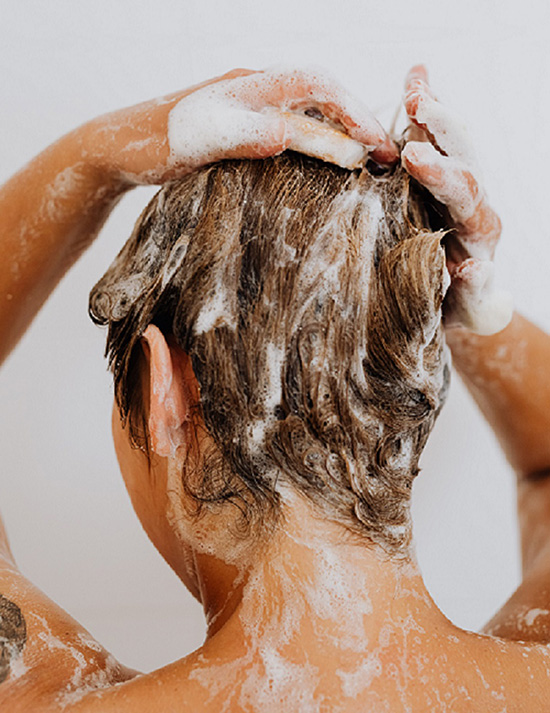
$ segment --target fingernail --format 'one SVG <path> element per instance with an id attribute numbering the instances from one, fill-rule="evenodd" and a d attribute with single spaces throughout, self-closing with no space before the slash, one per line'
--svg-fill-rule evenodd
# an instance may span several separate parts
<path id="1" fill-rule="evenodd" d="M 390 165 L 394 165 L 399 159 L 399 150 L 396 144 L 390 137 L 385 135 L 384 141 L 371 152 L 372 158 L 379 163 Z"/>

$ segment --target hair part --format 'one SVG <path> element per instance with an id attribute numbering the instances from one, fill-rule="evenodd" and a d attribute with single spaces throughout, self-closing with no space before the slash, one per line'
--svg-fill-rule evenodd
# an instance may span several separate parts
<path id="1" fill-rule="evenodd" d="M 420 190 L 400 167 L 385 177 L 349 171 L 289 152 L 272 160 L 219 162 L 163 187 L 146 207 L 126 245 L 89 296 L 92 320 L 108 326 L 107 351 L 114 375 L 117 404 L 137 446 L 146 443 L 136 365 L 138 340 L 151 322 L 176 338 L 178 345 L 190 355 L 200 387 L 200 412 L 215 444 L 202 469 L 183 483 L 200 509 L 228 501 L 241 507 L 247 527 L 275 521 L 281 508 L 281 484 L 293 487 L 308 498 L 327 516 L 395 553 L 410 541 L 410 491 L 422 450 L 445 398 L 449 376 L 441 324 L 441 306 L 447 285 L 441 234 L 430 232 Z"/>

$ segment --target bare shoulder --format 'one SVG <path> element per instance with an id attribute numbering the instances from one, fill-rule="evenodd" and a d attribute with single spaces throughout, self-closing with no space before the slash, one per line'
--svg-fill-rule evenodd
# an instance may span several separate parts
<path id="1" fill-rule="evenodd" d="M 5 553 L 0 558 L 0 710 L 12 713 L 57 710 L 83 696 L 87 691 L 109 686 L 132 677 L 135 673 L 119 664 L 87 631 L 21 574 L 10 556 Z"/>
<path id="2" fill-rule="evenodd" d="M 90 692 L 67 709 L 67 713 L 149 713 L 153 710 L 168 711 L 175 713 L 204 713 L 225 711 L 231 713 L 255 710 L 254 693 L 259 694 L 258 688 L 249 698 L 247 708 L 242 708 L 241 703 L 243 691 L 250 684 L 258 681 L 258 676 L 265 678 L 265 671 L 260 671 L 251 658 L 249 646 L 231 630 L 223 629 L 207 640 L 198 650 L 183 658 L 150 673 L 140 674 L 129 680 L 104 689 Z M 251 663 L 255 671 L 249 670 Z"/>
<path id="3" fill-rule="evenodd" d="M 258 661 L 245 663 L 241 657 L 205 655 L 200 651 L 167 667 L 101 691 L 92 692 L 67 710 L 74 713 L 149 713 L 152 709 L 177 713 L 219 713 L 270 712 L 301 713 L 308 710 L 324 713 L 355 713 L 359 710 L 398 713 L 424 713 L 429 710 L 441 713 L 502 713 L 522 713 L 542 710 L 550 695 L 550 652 L 545 645 L 527 644 L 456 630 L 456 634 L 432 632 L 428 638 L 421 637 L 406 648 L 389 646 L 375 664 L 371 651 L 346 674 L 346 665 L 336 669 L 333 661 L 326 660 L 326 669 L 321 676 L 311 670 L 311 664 L 292 664 L 289 658 L 272 652 L 272 670 Z"/>
<path id="4" fill-rule="evenodd" d="M 198 713 L 223 710 L 232 711 L 237 710 L 220 704 L 218 697 L 211 698 L 204 689 L 202 683 L 201 672 L 215 670 L 202 664 L 200 651 L 148 674 L 139 674 L 128 680 L 108 687 L 89 692 L 63 709 L 68 713 L 149 713 L 153 710 L 181 713 Z M 219 688 L 224 688 L 230 681 L 221 678 Z"/>
<path id="5" fill-rule="evenodd" d="M 298 713 L 308 710 L 335 713 L 355 713 L 359 710 L 423 713 L 428 710 L 458 713 L 489 713 L 538 711 L 550 697 L 550 647 L 542 643 L 511 641 L 491 636 L 466 632 L 448 625 L 425 630 L 416 622 L 408 623 L 408 634 L 377 644 L 349 663 L 325 654 L 317 660 L 304 660 L 304 650 L 261 650 L 254 657 L 242 640 L 221 631 L 194 654 L 149 674 L 137 674 L 121 667 L 82 627 L 30 585 L 16 570 L 3 572 L 3 585 L 10 596 L 1 596 L 0 709 L 15 713 L 62 711 L 69 713 L 149 713 L 153 710 L 187 713 L 272 711 Z"/>

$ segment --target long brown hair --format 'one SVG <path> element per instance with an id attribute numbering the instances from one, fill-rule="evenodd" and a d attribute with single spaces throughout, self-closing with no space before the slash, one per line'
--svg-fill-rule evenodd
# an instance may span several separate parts
<path id="1" fill-rule="evenodd" d="M 309 498 L 329 517 L 395 552 L 410 539 L 409 499 L 412 482 L 418 471 L 418 460 L 446 394 L 449 374 L 440 322 L 445 285 L 444 255 L 439 234 L 431 232 L 418 191 L 401 168 L 381 177 L 346 170 L 292 153 L 267 160 L 219 162 L 163 187 L 145 209 L 125 247 L 91 293 L 89 310 L 95 322 L 109 325 L 107 351 L 114 374 L 116 399 L 123 417 L 128 419 L 134 444 L 143 446 L 146 437 L 135 365 L 138 340 L 148 325 L 154 323 L 190 354 L 200 389 L 200 413 L 216 445 L 201 472 L 184 484 L 200 507 L 228 501 L 241 508 L 247 525 L 271 522 L 280 511 L 281 485 L 293 487 Z"/>

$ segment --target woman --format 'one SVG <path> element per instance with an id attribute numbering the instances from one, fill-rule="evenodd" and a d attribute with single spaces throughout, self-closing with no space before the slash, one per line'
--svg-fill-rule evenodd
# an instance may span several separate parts
<path id="1" fill-rule="evenodd" d="M 112 421 L 118 458 L 134 507 L 157 548 L 204 607 L 209 627 L 205 644 L 190 656 L 144 677 L 119 665 L 86 632 L 21 577 L 4 538 L 1 578 L 3 651 L 0 696 L 6 710 L 140 711 L 255 710 L 323 711 L 542 710 L 548 673 L 546 646 L 516 642 L 529 622 L 532 641 L 545 642 L 544 615 L 524 617 L 524 606 L 545 608 L 545 509 L 531 513 L 525 529 L 528 575 L 515 600 L 492 622 L 492 632 L 509 640 L 463 632 L 448 622 L 431 600 L 410 551 L 409 493 L 418 458 L 445 395 L 448 374 L 439 316 L 448 280 L 439 234 L 431 232 L 428 205 L 400 169 L 380 178 L 344 171 L 292 155 L 267 161 L 219 163 L 166 186 L 145 211 L 130 241 L 91 295 L 92 317 L 109 325 L 109 348 L 118 395 Z M 367 114 L 353 108 L 339 88 L 303 74 L 236 73 L 222 78 L 214 92 L 180 95 L 93 121 L 49 149 L 1 189 L 3 255 L 12 256 L 1 268 L 3 347 L 7 354 L 53 286 L 94 235 L 119 196 L 135 182 L 170 180 L 220 158 L 266 157 L 280 153 L 296 138 L 287 134 L 288 110 L 315 109 L 365 145 L 376 162 L 392 166 L 396 148 Z M 401 154 L 405 169 L 446 207 L 454 228 L 447 254 L 452 281 L 446 319 L 461 368 L 475 386 L 489 415 L 497 413 L 491 387 L 478 386 L 476 375 L 497 367 L 477 363 L 511 333 L 532 329 L 516 321 L 497 337 L 472 337 L 458 323 L 489 331 L 484 290 L 499 225 L 466 163 L 462 145 L 451 151 L 457 135 L 430 92 L 421 69 L 410 75 L 405 107 L 417 131 Z M 527 474 L 521 426 L 501 417 L 498 423 L 520 472 Z M 185 129 L 206 106 L 220 111 L 199 143 Z M 498 371 L 500 387 L 515 406 L 517 376 Z M 539 403 L 523 397 L 523 420 L 530 419 Z M 539 490 L 526 490 L 525 508 L 541 503 Z M 541 444 L 537 472 L 547 467 Z M 285 110 L 260 114 L 265 106 Z"/>

